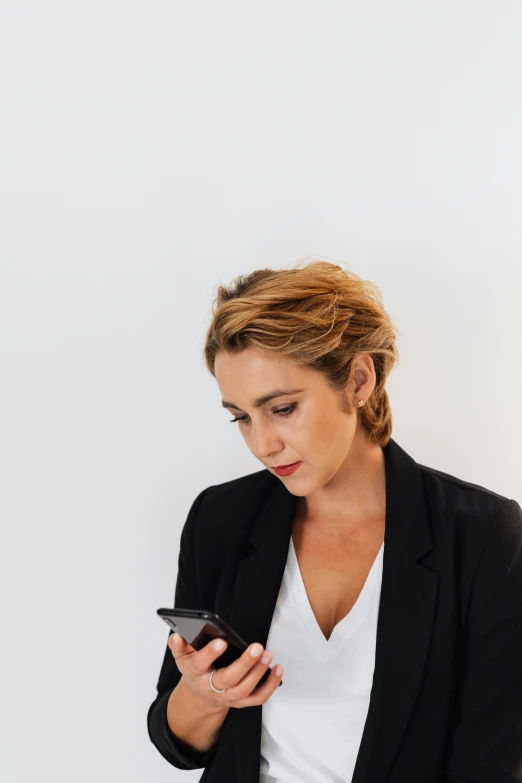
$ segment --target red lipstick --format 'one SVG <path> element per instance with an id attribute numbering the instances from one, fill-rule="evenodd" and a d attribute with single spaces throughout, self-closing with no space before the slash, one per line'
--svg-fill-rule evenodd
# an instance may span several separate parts
<path id="1" fill-rule="evenodd" d="M 278 475 L 283 476 L 287 476 L 295 472 L 302 462 L 303 461 L 299 461 L 285 466 L 274 467 L 273 469 Z"/>

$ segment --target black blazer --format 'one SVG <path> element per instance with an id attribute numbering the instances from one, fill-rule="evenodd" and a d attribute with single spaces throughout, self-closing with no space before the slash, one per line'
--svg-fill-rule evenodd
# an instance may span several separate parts
<path id="1" fill-rule="evenodd" d="M 522 511 L 518 501 L 417 463 L 392 438 L 384 449 L 386 480 L 386 518 L 382 584 L 376 642 L 376 658 L 369 707 L 351 783 L 522 783 Z M 279 478 L 266 469 L 205 489 L 195 499 L 182 530 L 174 606 L 214 610 L 248 642 L 266 643 L 287 557 L 296 500 Z M 207 753 L 198 753 L 171 734 L 166 718 L 167 700 L 181 676 L 167 645 L 157 685 L 158 693 L 147 714 L 149 737 L 166 761 L 182 770 L 205 768 L 199 783 L 259 783 L 262 705 L 229 710 L 216 744 Z"/>

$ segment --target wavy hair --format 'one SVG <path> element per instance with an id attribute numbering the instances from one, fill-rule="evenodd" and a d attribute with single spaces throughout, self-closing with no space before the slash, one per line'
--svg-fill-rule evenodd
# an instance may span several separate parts
<path id="1" fill-rule="evenodd" d="M 326 261 L 304 259 L 287 269 L 261 269 L 236 277 L 229 286 L 219 285 L 212 306 L 212 317 L 207 331 L 203 353 L 207 369 L 215 377 L 215 357 L 220 350 L 236 354 L 250 347 L 265 357 L 293 362 L 305 368 L 321 372 L 332 390 L 340 394 L 342 411 L 359 414 L 362 427 L 370 443 L 384 447 L 390 439 L 392 430 L 392 415 L 385 382 L 399 355 L 395 342 L 395 329 L 383 306 L 381 292 L 377 285 L 336 264 Z M 362 408 L 351 407 L 346 391 L 354 357 L 363 353 L 372 356 L 376 377 L 375 387 Z"/>

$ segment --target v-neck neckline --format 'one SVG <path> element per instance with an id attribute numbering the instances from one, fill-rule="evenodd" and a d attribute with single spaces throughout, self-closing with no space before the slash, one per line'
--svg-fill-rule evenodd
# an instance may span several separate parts
<path id="1" fill-rule="evenodd" d="M 312 609 L 304 583 L 292 537 L 291 535 L 286 570 L 290 589 L 291 589 L 305 629 L 304 637 L 313 653 L 326 664 L 341 651 L 344 642 L 356 632 L 364 619 L 368 600 L 368 595 L 372 589 L 376 579 L 377 571 L 382 565 L 384 541 L 381 546 L 370 569 L 365 582 L 353 607 L 334 627 L 329 639 L 325 637 L 319 625 Z"/>

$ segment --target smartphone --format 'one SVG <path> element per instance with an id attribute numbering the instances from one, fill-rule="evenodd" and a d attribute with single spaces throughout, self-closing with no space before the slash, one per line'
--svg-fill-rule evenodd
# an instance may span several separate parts
<path id="1" fill-rule="evenodd" d="M 222 668 L 237 660 L 249 645 L 217 614 L 211 611 L 175 608 L 159 608 L 156 613 L 188 643 L 198 651 L 215 638 L 224 638 L 228 643 L 227 649 L 214 661 L 213 667 Z M 270 666 L 260 679 L 256 688 L 263 684 L 268 678 L 272 670 Z M 279 685 L 283 683 L 282 678 Z"/>

